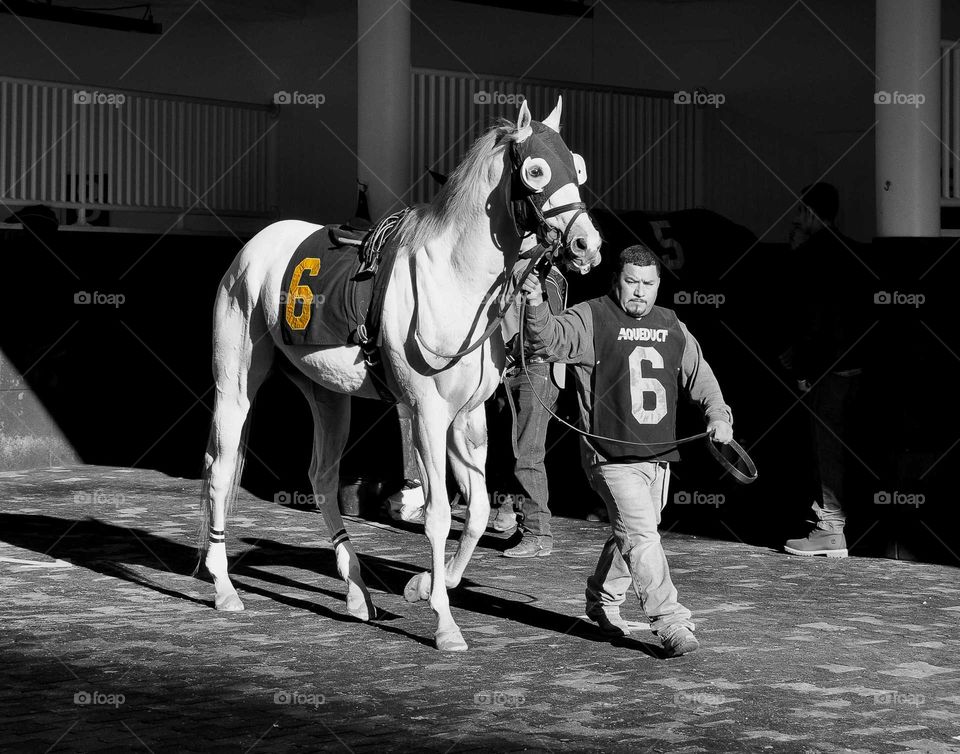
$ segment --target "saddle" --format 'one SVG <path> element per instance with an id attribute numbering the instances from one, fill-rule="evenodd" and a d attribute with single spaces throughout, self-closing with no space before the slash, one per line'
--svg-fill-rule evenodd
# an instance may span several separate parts
<path id="1" fill-rule="evenodd" d="M 407 209 L 387 217 L 368 231 L 348 224 L 326 226 L 307 237 L 294 252 L 284 273 L 280 315 L 282 340 L 287 344 L 324 346 L 359 345 L 367 368 L 382 399 L 392 403 L 397 402 L 386 382 L 385 368 L 379 353 L 382 342 L 382 308 L 396 255 L 397 244 L 391 243 Z"/>

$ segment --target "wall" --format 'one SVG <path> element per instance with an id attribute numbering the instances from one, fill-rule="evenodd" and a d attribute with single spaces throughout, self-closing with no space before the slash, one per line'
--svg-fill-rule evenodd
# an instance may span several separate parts
<path id="1" fill-rule="evenodd" d="M 599 5 L 592 19 L 526 13 L 447 0 L 413 1 L 413 64 L 419 66 L 668 90 L 704 87 L 727 98 L 715 115 L 717 123 L 704 204 L 776 241 L 785 237 L 790 215 L 774 223 L 794 199 L 790 193 L 825 173 L 842 189 L 844 230 L 863 241 L 874 233 L 873 136 L 865 133 L 873 123 L 874 0 L 814 0 L 794 6 L 762 0 L 610 0 Z M 285 108 L 278 131 L 280 206 L 283 216 L 340 219 L 352 215 L 355 197 L 356 97 L 356 9 L 352 0 L 330 0 L 321 4 L 288 0 L 262 7 L 251 2 L 192 4 L 181 1 L 154 3 L 154 14 L 166 30 L 163 36 L 140 35 L 28 20 L 29 31 L 15 18 L 0 15 L 0 73 L 99 84 L 266 103 L 278 89 L 323 93 L 325 105 Z M 943 38 L 960 38 L 960 8 L 943 3 Z"/>
<path id="2" fill-rule="evenodd" d="M 24 375 L 30 376 L 31 364 L 20 368 L 0 350 L 0 471 L 68 465 L 79 463 L 81 459 Z M 34 354 L 38 359 L 41 354 Z"/>
<path id="3" fill-rule="evenodd" d="M 352 0 L 324 1 L 321 12 L 309 11 L 310 2 L 276 2 L 264 8 L 245 3 L 154 3 L 154 17 L 165 28 L 162 36 L 128 33 L 27 19 L 23 23 L 11 15 L 0 14 L 0 75 L 261 103 L 270 103 L 278 90 L 322 93 L 327 100 L 321 107 L 297 106 L 284 107 L 276 133 L 279 152 L 279 203 L 282 216 L 309 219 L 344 219 L 352 215 L 355 201 L 356 92 L 356 55 L 350 48 L 356 36 L 356 10 Z"/>
<path id="4" fill-rule="evenodd" d="M 727 98 L 716 114 L 731 130 L 719 125 L 714 142 L 721 161 L 714 160 L 704 204 L 763 234 L 793 202 L 791 194 L 826 171 L 873 123 L 874 10 L 872 0 L 849 0 L 841 4 L 817 0 L 795 6 L 758 0 L 665 2 L 611 0 L 598 7 L 592 20 L 537 15 L 434 0 L 421 0 L 416 6 L 421 22 L 413 24 L 415 65 L 666 90 L 691 90 L 701 85 Z M 874 234 L 873 135 L 868 135 L 836 165 L 827 178 L 840 186 L 844 201 L 844 225 L 848 233 L 865 240 Z M 789 226 L 789 215 L 772 227 L 766 240 L 782 240 Z M 496 29 L 496 44 L 478 28 Z M 783 182 L 772 176 L 763 164 L 770 166 Z"/>

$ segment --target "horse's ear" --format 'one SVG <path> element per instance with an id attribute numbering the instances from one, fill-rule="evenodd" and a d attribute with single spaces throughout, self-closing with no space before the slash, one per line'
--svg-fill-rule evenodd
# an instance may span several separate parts
<path id="1" fill-rule="evenodd" d="M 531 123 L 532 119 L 526 99 L 524 99 L 521 105 L 517 123 L 517 134 L 516 141 L 521 142 L 527 138 L 532 132 Z"/>
<path id="2" fill-rule="evenodd" d="M 558 101 L 557 105 L 547 118 L 541 122 L 559 134 L 561 111 L 562 113 L 562 96 L 558 96 Z"/>
<path id="3" fill-rule="evenodd" d="M 583 157 L 576 153 L 572 153 L 578 181 L 578 185 L 583 185 L 587 179 L 587 174 L 585 162 Z"/>

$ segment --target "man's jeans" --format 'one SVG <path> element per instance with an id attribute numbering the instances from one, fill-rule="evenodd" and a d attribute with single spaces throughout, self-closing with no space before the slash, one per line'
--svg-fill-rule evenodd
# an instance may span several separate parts
<path id="1" fill-rule="evenodd" d="M 821 421 L 811 415 L 816 458 L 819 476 L 819 493 L 811 507 L 816 528 L 831 533 L 843 533 L 846 520 L 842 502 L 848 492 L 845 488 L 845 443 L 849 444 L 850 426 L 853 405 L 856 401 L 860 383 L 860 375 L 843 376 L 831 373 L 827 375 L 812 389 L 807 397 L 810 408 Z"/>
<path id="2" fill-rule="evenodd" d="M 400 414 L 399 420 L 402 444 L 403 471 L 405 480 L 421 480 L 421 473 L 417 458 L 417 454 L 413 436 L 413 422 L 412 418 L 407 418 Z"/>
<path id="3" fill-rule="evenodd" d="M 680 624 L 694 630 L 690 611 L 678 602 L 677 590 L 672 582 L 667 561 L 658 532 L 662 509 L 666 503 L 670 473 L 668 464 L 651 462 L 596 464 L 590 471 L 591 484 L 606 504 L 612 528 L 612 534 L 603 547 L 594 575 L 589 578 L 586 591 L 586 606 L 588 613 L 594 609 L 617 609 L 625 600 L 626 592 L 631 583 L 650 622 L 651 630 L 658 632 L 671 625 Z"/>
<path id="4" fill-rule="evenodd" d="M 516 375 L 505 377 L 504 382 L 516 411 L 516 419 L 513 431 L 517 440 L 518 455 L 515 466 L 515 476 L 521 487 L 523 497 L 521 507 L 523 518 L 521 528 L 522 534 L 529 534 L 551 540 L 550 522 L 551 516 L 548 506 L 548 485 L 544 462 L 546 437 L 550 415 L 537 398 L 537 394 L 550 411 L 555 409 L 559 392 L 550 375 L 551 365 L 546 363 L 527 363 L 530 383 L 521 369 Z"/>

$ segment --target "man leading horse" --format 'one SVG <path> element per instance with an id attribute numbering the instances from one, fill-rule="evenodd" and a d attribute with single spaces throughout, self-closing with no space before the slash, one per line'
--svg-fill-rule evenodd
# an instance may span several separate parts
<path id="1" fill-rule="evenodd" d="M 657 528 L 667 497 L 671 462 L 679 459 L 675 434 L 677 391 L 681 387 L 701 409 L 714 442 L 729 443 L 733 438 L 731 409 L 725 404 L 720 387 L 695 338 L 673 311 L 655 305 L 660 279 L 660 259 L 645 246 L 633 246 L 621 251 L 616 279 L 609 294 L 576 305 L 555 316 L 544 305 L 540 281 L 533 275 L 522 285 L 526 297 L 525 334 L 530 351 L 546 361 L 573 363 L 578 387 L 582 426 L 589 429 L 584 461 L 593 487 L 604 500 L 613 529 L 586 588 L 586 613 L 609 636 L 629 635 L 629 627 L 619 613 L 631 583 L 668 656 L 684 655 L 699 648 L 690 611 L 679 602 Z"/>

